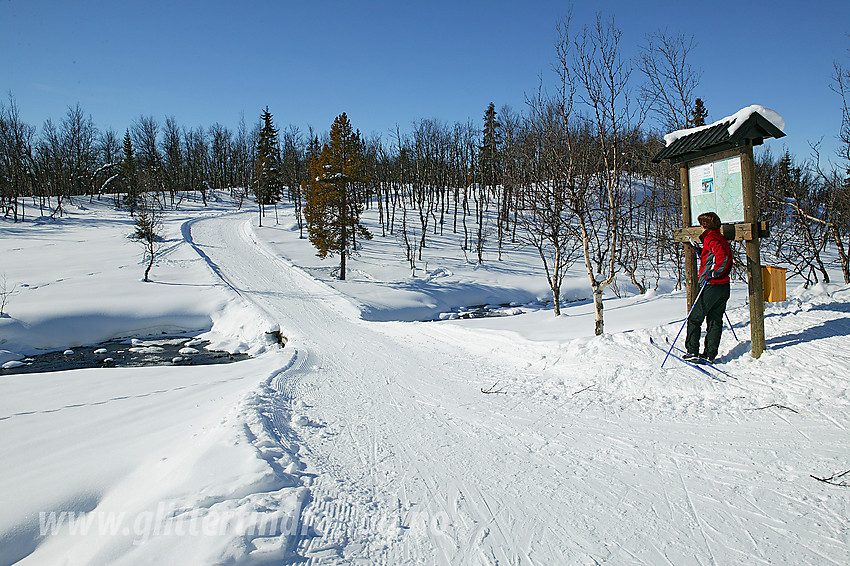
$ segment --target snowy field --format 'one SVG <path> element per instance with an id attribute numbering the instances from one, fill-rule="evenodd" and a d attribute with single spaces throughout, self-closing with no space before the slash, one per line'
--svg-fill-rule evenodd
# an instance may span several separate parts
<path id="1" fill-rule="evenodd" d="M 564 287 L 563 315 L 553 317 L 546 281 L 533 253 L 507 247 L 500 262 L 492 249 L 481 267 L 467 261 L 456 235 L 431 236 L 414 278 L 394 236 L 381 237 L 373 210 L 367 216 L 375 237 L 351 263 L 347 282 L 332 279 L 337 260 L 322 261 L 298 234 L 290 208 L 258 227 L 256 211 L 235 211 L 223 194 L 208 207 L 189 201 L 167 215 L 165 252 L 146 283 L 128 215 L 103 203 L 75 200 L 65 218 L 16 224 L 0 220 L 0 273 L 14 289 L 0 323 L 0 364 L 20 362 L 40 351 L 66 349 L 119 337 L 140 338 L 177 332 L 211 340 L 211 348 L 251 353 L 252 359 L 228 365 L 90 369 L 0 377 L 0 564 L 849 564 L 850 560 L 850 489 L 816 481 L 850 469 L 850 287 L 832 284 L 807 290 L 790 285 L 789 301 L 766 305 L 767 350 L 759 361 L 750 358 L 746 285 L 735 282 L 728 312 L 737 340 L 727 326 L 718 358 L 733 377 L 719 382 L 673 359 L 660 368 L 664 353 L 649 344 L 674 338 L 683 321 L 685 298 L 667 279 L 644 297 L 620 281 L 623 297 L 606 296 L 606 335 L 595 338 L 585 276 L 577 266 Z M 461 320 L 462 307 L 489 305 L 506 316 Z M 272 344 L 266 332 L 278 325 L 288 338 L 285 349 Z"/>

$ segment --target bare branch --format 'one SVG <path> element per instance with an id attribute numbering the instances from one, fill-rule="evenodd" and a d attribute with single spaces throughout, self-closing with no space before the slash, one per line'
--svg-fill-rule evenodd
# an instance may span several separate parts
<path id="1" fill-rule="evenodd" d="M 596 384 L 591 384 L 576 392 L 572 393 L 573 396 L 580 394 L 586 391 L 593 390 L 595 390 Z"/>
<path id="2" fill-rule="evenodd" d="M 841 480 L 839 479 L 845 476 L 850 475 L 850 470 L 847 470 L 841 473 L 836 473 L 829 477 L 823 478 L 812 475 L 810 477 L 824 483 L 840 487 L 850 487 L 850 481 L 846 480 Z"/>
<path id="3" fill-rule="evenodd" d="M 775 408 L 784 409 L 792 412 L 796 414 L 801 414 L 800 412 L 792 408 L 780 404 L 774 403 L 761 407 L 744 409 L 746 410 L 753 411 L 762 410 L 770 408 Z"/>
<path id="4" fill-rule="evenodd" d="M 487 394 L 508 394 L 504 390 L 504 386 L 498 389 L 495 388 L 499 383 L 497 380 L 491 387 L 486 390 L 483 388 L 480 389 L 482 393 Z"/>

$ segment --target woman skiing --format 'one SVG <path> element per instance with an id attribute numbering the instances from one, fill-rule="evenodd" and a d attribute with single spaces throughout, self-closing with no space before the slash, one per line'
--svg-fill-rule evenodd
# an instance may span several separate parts
<path id="1" fill-rule="evenodd" d="M 699 283 L 700 292 L 687 321 L 686 347 L 687 353 L 682 357 L 686 360 L 703 360 L 711 363 L 717 355 L 723 326 L 723 318 L 730 293 L 730 274 L 732 267 L 732 254 L 730 244 L 720 231 L 721 221 L 715 212 L 705 212 L 698 217 L 698 221 L 704 231 L 700 237 L 701 245 L 691 241 L 700 258 Z M 699 353 L 702 320 L 708 320 L 703 352 Z"/>

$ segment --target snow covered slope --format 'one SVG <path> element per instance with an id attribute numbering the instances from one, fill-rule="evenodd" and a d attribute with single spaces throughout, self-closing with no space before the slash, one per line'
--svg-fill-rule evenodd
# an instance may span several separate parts
<path id="1" fill-rule="evenodd" d="M 850 469 L 850 386 L 850 289 L 841 286 L 799 292 L 789 301 L 767 307 L 768 350 L 758 362 L 748 356 L 747 310 L 738 288 L 729 314 L 741 343 L 726 330 L 721 350 L 722 367 L 737 377 L 721 384 L 676 361 L 659 369 L 663 354 L 648 343 L 674 337 L 681 323 L 681 293 L 608 300 L 609 335 L 588 337 L 592 315 L 578 302 L 557 320 L 544 310 L 506 318 L 422 323 L 389 321 L 388 311 L 404 307 L 388 294 L 369 303 L 366 278 L 332 286 L 312 276 L 320 274 L 293 230 L 257 229 L 255 214 L 225 214 L 172 224 L 175 248 L 186 254 L 182 283 L 207 285 L 223 300 L 210 316 L 212 332 L 232 333 L 247 345 L 262 341 L 262 331 L 276 322 L 290 341 L 284 350 L 270 349 L 253 360 L 214 368 L 91 370 L 0 378 L 0 457 L 4 463 L 0 520 L 0 563 L 138 564 L 145 563 L 218 564 L 297 563 L 320 564 L 708 564 L 844 564 L 850 562 L 850 504 L 846 489 L 814 480 Z M 529 262 L 482 277 L 501 299 L 536 297 L 539 283 L 520 274 L 534 271 Z M 74 511 L 94 525 L 86 536 L 66 522 L 55 534 L 39 532 L 50 512 Z M 454 277 L 471 277 L 477 270 L 457 264 Z M 2 253 L 24 242 L 2 236 Z M 430 288 L 415 282 L 419 306 Z M 100 523 L 121 516 L 112 534 Z M 165 269 L 158 281 L 177 275 Z"/>

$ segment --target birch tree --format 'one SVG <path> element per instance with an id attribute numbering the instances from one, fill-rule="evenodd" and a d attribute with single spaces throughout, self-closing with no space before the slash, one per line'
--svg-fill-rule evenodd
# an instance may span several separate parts
<path id="1" fill-rule="evenodd" d="M 583 246 L 585 265 L 593 296 L 595 312 L 595 332 L 598 336 L 604 332 L 603 291 L 615 281 L 618 269 L 618 253 L 624 233 L 621 216 L 623 204 L 622 184 L 623 160 L 622 146 L 625 136 L 642 121 L 644 114 L 632 106 L 633 102 L 629 90 L 630 65 L 622 58 L 620 47 L 622 33 L 615 25 L 614 20 L 604 21 L 601 15 L 597 15 L 595 26 L 585 28 L 575 45 L 574 71 L 579 90 L 578 99 L 587 113 L 587 121 L 594 139 L 595 177 L 593 190 L 586 193 L 584 202 L 578 203 L 578 227 Z"/>

